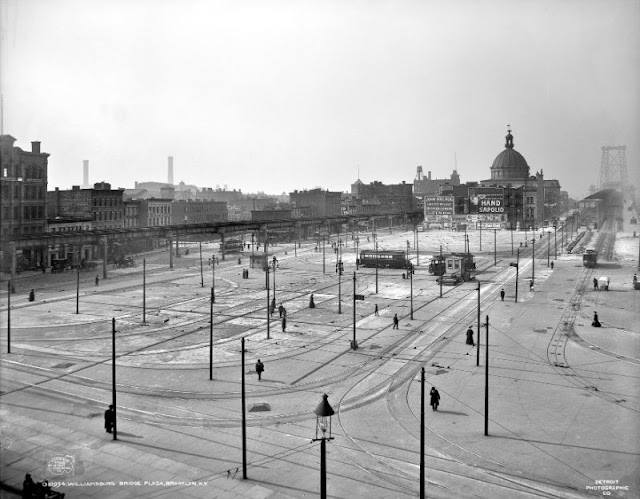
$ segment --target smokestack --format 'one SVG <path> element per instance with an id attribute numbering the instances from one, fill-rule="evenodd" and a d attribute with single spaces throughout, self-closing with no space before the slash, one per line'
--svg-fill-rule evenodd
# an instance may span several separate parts
<path id="1" fill-rule="evenodd" d="M 173 156 L 169 156 L 168 159 L 168 182 L 170 185 L 174 185 L 173 163 Z"/>
<path id="2" fill-rule="evenodd" d="M 40 144 L 42 144 L 38 141 L 33 141 L 32 144 L 32 153 L 40 154 Z"/>
<path id="3" fill-rule="evenodd" d="M 88 188 L 89 186 L 89 160 L 83 160 L 83 188 Z"/>

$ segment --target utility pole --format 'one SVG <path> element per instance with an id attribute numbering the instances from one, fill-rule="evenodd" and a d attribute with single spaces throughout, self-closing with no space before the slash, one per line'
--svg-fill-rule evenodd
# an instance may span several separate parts
<path id="1" fill-rule="evenodd" d="M 76 314 L 79 314 L 79 297 L 80 277 L 80 269 L 79 266 L 76 270 L 77 278 L 76 300 Z"/>
<path id="2" fill-rule="evenodd" d="M 488 436 L 488 423 L 489 401 L 489 317 L 487 314 L 486 319 L 486 354 L 485 377 L 485 413 L 484 432 L 485 436 Z"/>
<path id="3" fill-rule="evenodd" d="M 146 322 L 146 259 L 143 259 L 143 322 L 144 325 Z"/>
<path id="4" fill-rule="evenodd" d="M 550 265 L 550 232 L 547 232 L 548 236 L 548 245 L 547 258 L 548 256 L 547 263 L 547 267 L 551 266 Z"/>
<path id="5" fill-rule="evenodd" d="M 215 303 L 215 271 L 216 261 L 215 254 L 213 254 L 212 257 L 212 287 L 213 291 L 212 296 L 213 303 Z"/>
<path id="6" fill-rule="evenodd" d="M 420 499 L 425 499 L 425 457 L 424 453 L 425 439 L 425 409 L 424 405 L 425 397 L 425 370 L 423 366 L 421 369 L 421 416 L 420 423 L 421 421 L 420 436 Z"/>
<path id="7" fill-rule="evenodd" d="M 532 240 L 532 281 L 535 285 L 535 233 L 534 236 Z"/>
<path id="8" fill-rule="evenodd" d="M 376 263 L 376 270 L 375 274 L 376 278 L 376 295 L 378 292 L 378 268 L 379 264 L 378 255 L 378 250 L 377 233 L 373 233 L 375 245 Z"/>
<path id="9" fill-rule="evenodd" d="M 443 280 L 444 274 L 446 270 L 446 266 L 443 261 L 442 258 L 443 258 L 442 253 L 442 245 L 440 245 L 440 264 L 443 266 L 442 273 L 440 276 L 440 287 L 439 285 L 440 291 L 440 296 L 438 297 L 442 298 L 442 292 Z"/>
<path id="10" fill-rule="evenodd" d="M 410 279 L 410 319 L 413 320 L 414 318 L 413 311 L 414 313 L 413 306 L 413 287 L 412 283 L 413 269 L 413 265 L 410 261 L 408 267 L 409 267 Z"/>
<path id="11" fill-rule="evenodd" d="M 242 337 L 241 342 L 241 349 L 242 355 L 241 368 L 242 372 L 241 376 L 242 420 L 242 459 L 243 479 L 247 479 L 247 471 L 246 448 L 246 413 L 245 390 L 245 339 L 246 338 Z"/>
<path id="12" fill-rule="evenodd" d="M 12 282 L 10 279 L 7 283 L 7 301 L 8 299 L 7 308 L 7 353 L 11 353 L 10 345 L 11 343 L 11 290 Z"/>
<path id="13" fill-rule="evenodd" d="M 213 380 L 213 287 L 211 288 L 210 309 L 210 326 L 209 330 L 210 334 L 209 351 L 209 362 L 210 380 Z"/>
<path id="14" fill-rule="evenodd" d="M 112 395 L 113 417 L 113 441 L 117 440 L 117 416 L 116 393 L 116 357 L 115 353 L 116 347 L 115 348 L 116 330 L 116 319 L 112 317 Z"/>
<path id="15" fill-rule="evenodd" d="M 199 251 L 200 261 L 201 281 L 201 287 L 204 287 L 203 268 L 202 255 L 202 244 L 203 243 L 199 242 Z"/>
<path id="16" fill-rule="evenodd" d="M 496 229 L 493 229 L 494 233 L 494 266 L 498 265 L 497 264 L 497 233 Z"/>
<path id="17" fill-rule="evenodd" d="M 270 300 L 270 296 L 269 273 L 269 263 L 267 260 L 266 265 L 266 278 L 267 300 L 267 305 L 266 309 L 267 313 L 267 339 L 270 339 L 270 316 L 271 312 L 270 307 L 271 309 Z"/>
<path id="18" fill-rule="evenodd" d="M 478 280 L 477 293 L 477 329 L 478 333 L 477 356 L 477 366 L 479 366 L 480 350 L 481 337 L 480 330 L 481 332 L 480 313 L 480 304 L 481 304 L 480 300 L 481 296 L 480 291 L 480 283 Z"/>
<path id="19" fill-rule="evenodd" d="M 515 303 L 517 303 L 518 299 L 518 291 L 519 271 L 519 247 L 517 250 L 517 254 L 516 273 L 515 292 Z"/>

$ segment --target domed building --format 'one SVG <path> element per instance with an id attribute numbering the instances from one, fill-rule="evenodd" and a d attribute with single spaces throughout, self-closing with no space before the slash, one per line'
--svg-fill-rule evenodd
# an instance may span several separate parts
<path id="1" fill-rule="evenodd" d="M 529 164 L 523 155 L 514 148 L 514 138 L 509 127 L 506 137 L 505 149 L 496 156 L 491 167 L 491 179 L 479 181 L 481 187 L 469 189 L 470 205 L 470 213 L 477 213 L 479 221 L 490 225 L 500 223 L 501 226 L 509 228 L 542 227 L 545 223 L 552 224 L 550 220 L 559 215 L 561 194 L 559 182 L 554 179 L 545 181 L 542 168 L 531 176 Z"/>

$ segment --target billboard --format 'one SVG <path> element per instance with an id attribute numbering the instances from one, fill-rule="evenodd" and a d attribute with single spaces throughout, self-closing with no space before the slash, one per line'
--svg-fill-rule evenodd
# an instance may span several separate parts
<path id="1" fill-rule="evenodd" d="M 502 188 L 475 188 L 469 190 L 469 196 L 470 202 L 469 211 L 472 213 L 477 213 L 483 215 L 505 215 L 505 205 L 504 192 Z"/>
<path id="2" fill-rule="evenodd" d="M 425 218 L 430 220 L 453 216 L 454 212 L 454 196 L 424 196 L 424 212 Z"/>

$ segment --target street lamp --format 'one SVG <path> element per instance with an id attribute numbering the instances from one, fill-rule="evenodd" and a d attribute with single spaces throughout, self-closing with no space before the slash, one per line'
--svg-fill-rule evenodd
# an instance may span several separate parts
<path id="1" fill-rule="evenodd" d="M 410 319 L 412 320 L 414 319 L 413 312 L 414 312 L 413 307 L 413 286 L 412 282 L 414 270 L 413 271 L 413 266 L 412 262 L 408 262 L 408 271 L 410 275 Z"/>
<path id="2" fill-rule="evenodd" d="M 331 417 L 334 413 L 334 411 L 328 402 L 328 396 L 324 394 L 321 401 L 314 412 L 316 415 L 316 425 L 314 442 L 319 440 L 321 443 L 321 458 L 320 495 L 321 499 L 326 499 L 326 441 L 334 439 L 331 435 Z"/>

